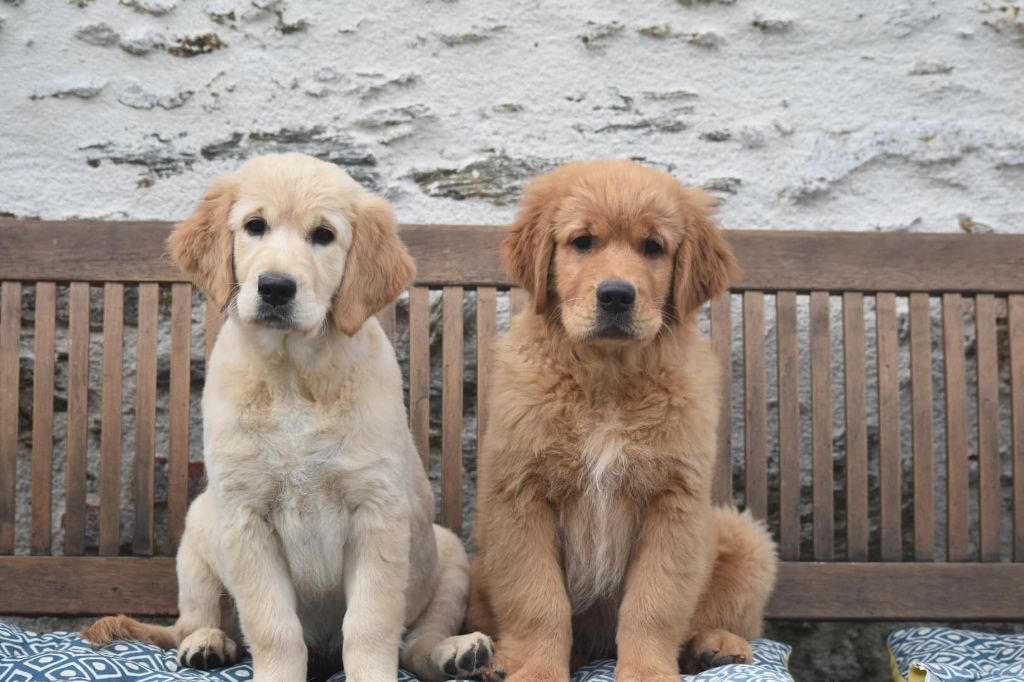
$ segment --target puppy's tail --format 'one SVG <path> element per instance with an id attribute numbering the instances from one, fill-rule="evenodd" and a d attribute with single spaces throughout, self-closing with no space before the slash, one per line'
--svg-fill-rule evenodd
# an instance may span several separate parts
<path id="1" fill-rule="evenodd" d="M 175 628 L 171 627 L 143 623 L 124 615 L 104 617 L 89 626 L 84 627 L 80 632 L 83 638 L 94 644 L 101 645 L 107 644 L 117 640 L 127 639 L 158 646 L 164 649 L 174 648 L 178 645 Z"/>

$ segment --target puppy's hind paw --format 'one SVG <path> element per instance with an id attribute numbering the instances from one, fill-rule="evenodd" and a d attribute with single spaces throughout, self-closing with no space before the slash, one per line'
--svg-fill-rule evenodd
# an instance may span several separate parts
<path id="1" fill-rule="evenodd" d="M 475 632 L 471 634 L 449 637 L 434 649 L 431 658 L 438 669 L 446 675 L 448 679 L 464 677 L 472 677 L 480 675 L 487 669 L 494 655 L 494 646 L 492 640 L 487 636 L 479 632 Z"/>
<path id="2" fill-rule="evenodd" d="M 178 661 L 181 666 L 203 670 L 209 670 L 234 664 L 237 659 L 237 647 L 234 641 L 221 630 L 212 628 L 203 628 L 195 631 L 183 639 L 179 646 L 179 652 Z"/>

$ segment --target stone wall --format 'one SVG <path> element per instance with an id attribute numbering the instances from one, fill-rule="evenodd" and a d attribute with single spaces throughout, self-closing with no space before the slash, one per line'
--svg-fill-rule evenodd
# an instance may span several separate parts
<path id="1" fill-rule="evenodd" d="M 561 3 L 436 0 L 328 3 L 294 0 L 1 0 L 0 53 L 5 98 L 0 105 L 0 216 L 180 219 L 214 176 L 261 152 L 304 151 L 335 162 L 390 199 L 403 222 L 506 223 L 528 177 L 568 160 L 626 156 L 668 170 L 685 183 L 705 188 L 719 198 L 725 227 L 929 231 L 1024 232 L 1024 123 L 1024 88 L 1019 74 L 1024 54 L 1024 4 L 1017 0 L 905 0 L 852 3 L 787 0 L 664 0 L 637 4 L 599 0 Z M 886 625 L 773 625 L 770 633 L 797 645 L 797 670 L 837 680 L 883 679 L 888 669 L 877 638 Z M 471 509 L 475 378 L 466 374 L 467 509 Z M 30 433 L 32 347 L 27 335 L 22 348 L 23 433 Z M 129 371 L 125 399 L 125 499 L 130 499 L 133 388 Z M 734 375 L 734 458 L 742 463 L 742 365 Z M 56 453 L 63 453 L 65 376 L 57 374 Z M 19 475 L 19 548 L 27 546 L 27 476 Z M 125 367 L 133 366 L 134 317 L 128 298 Z M 194 338 L 194 395 L 201 389 L 202 338 Z M 94 309 L 93 377 L 99 376 L 99 308 Z M 836 456 L 842 463 L 841 396 L 836 388 Z M 95 440 L 100 392 L 92 387 L 89 414 Z M 167 364 L 159 370 L 161 416 L 166 414 Z M 65 317 L 58 322 L 58 353 L 67 353 Z M 472 350 L 473 306 L 467 299 L 467 352 Z M 95 503 L 97 467 L 90 461 L 90 502 Z M 19 473 L 28 472 L 28 442 L 19 456 Z M 158 433 L 157 453 L 166 452 L 165 425 Z M 164 360 L 170 339 L 164 326 L 160 342 Z M 900 310 L 901 338 L 906 341 L 906 310 Z M 60 485 L 63 462 L 56 457 L 55 483 Z M 55 543 L 60 544 L 60 513 L 55 513 Z M 877 424 L 872 425 L 872 459 L 877 448 Z M 441 341 L 432 339 L 437 368 Z M 801 412 L 810 408 L 805 385 Z M 768 315 L 768 349 L 774 332 Z"/>

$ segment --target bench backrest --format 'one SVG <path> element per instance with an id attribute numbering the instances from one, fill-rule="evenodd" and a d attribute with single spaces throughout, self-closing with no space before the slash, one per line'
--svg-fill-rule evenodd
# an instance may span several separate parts
<path id="1" fill-rule="evenodd" d="M 726 231 L 744 270 L 729 295 L 712 302 L 702 322 L 724 364 L 725 380 L 715 498 L 743 506 L 767 521 L 779 540 L 783 567 L 769 617 L 784 619 L 1014 620 L 1024 614 L 1024 236 L 733 231 Z M 190 431 L 206 356 L 219 326 L 219 314 L 207 309 L 164 252 L 167 223 L 0 220 L 0 582 L 0 613 L 173 613 L 175 609 L 173 554 L 201 474 L 200 435 Z M 439 522 L 467 533 L 476 443 L 489 417 L 478 398 L 494 379 L 475 370 L 489 361 L 494 337 L 527 301 L 520 290 L 511 288 L 497 255 L 503 229 L 488 226 L 405 225 L 401 234 L 418 263 L 419 277 L 406 298 L 379 315 L 407 370 L 410 426 L 426 466 L 440 478 Z M 463 388 L 475 377 L 476 396 Z"/>

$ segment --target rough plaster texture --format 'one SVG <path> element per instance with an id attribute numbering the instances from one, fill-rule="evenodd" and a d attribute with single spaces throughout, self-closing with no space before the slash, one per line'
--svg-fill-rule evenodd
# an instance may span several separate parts
<path id="1" fill-rule="evenodd" d="M 668 170 L 685 183 L 706 188 L 720 198 L 725 227 L 936 231 L 1024 231 L 1024 122 L 1024 5 L 1018 0 L 906 0 L 851 3 L 786 0 L 686 0 L 499 3 L 440 0 L 329 3 L 293 0 L 3 0 L 0 4 L 0 68 L 5 96 L 0 106 L 0 214 L 24 217 L 181 218 L 213 178 L 259 152 L 298 150 L 332 160 L 389 198 L 404 222 L 506 222 L 528 177 L 569 159 L 631 157 Z M 878 637 L 886 625 L 773 625 L 771 633 L 796 645 L 798 679 L 813 672 L 833 680 L 881 679 L 888 673 Z M 135 315 L 130 291 L 126 315 L 125 455 L 122 498 L 130 501 L 133 436 Z M 62 482 L 66 392 L 66 321 L 58 321 L 55 486 Z M 167 452 L 166 413 L 168 327 L 160 335 L 158 454 Z M 467 512 L 472 507 L 475 375 L 466 373 Z M 32 343 L 28 332 L 23 337 L 21 434 L 31 433 Z M 19 458 L 19 549 L 27 547 L 29 448 L 25 440 Z M 90 389 L 90 503 L 96 503 L 99 386 Z M 742 364 L 734 370 L 734 459 L 742 464 Z M 842 482 L 841 382 L 834 382 L 836 479 Z M 94 291 L 92 377 L 99 377 L 101 310 Z M 901 384 L 908 383 L 906 310 L 900 309 Z M 440 405 L 440 338 L 432 338 L 435 413 Z M 194 338 L 194 398 L 201 388 L 202 338 Z M 936 424 L 938 491 L 942 490 L 941 420 Z M 801 410 L 806 431 L 810 400 L 805 373 L 802 382 Z M 467 356 L 473 349 L 473 307 L 467 298 Z M 832 322 L 837 371 L 841 345 L 838 309 Z M 55 550 L 61 545 L 59 493 L 54 520 Z M 903 395 L 903 441 L 909 443 L 907 395 Z M 877 466 L 872 466 L 870 488 L 877 509 Z M 769 308 L 766 346 L 772 352 L 774 332 Z M 877 422 L 868 437 L 876 463 Z M 769 396 L 773 396 L 774 361 L 768 361 Z M 130 538 L 131 513 L 124 517 L 125 542 Z M 869 382 L 874 367 L 869 323 Z M 27 288 L 23 303 L 31 312 L 33 291 Z M 935 403 L 942 404 L 941 381 L 936 382 Z M 1004 427 L 1001 453 L 1008 464 Z"/>

